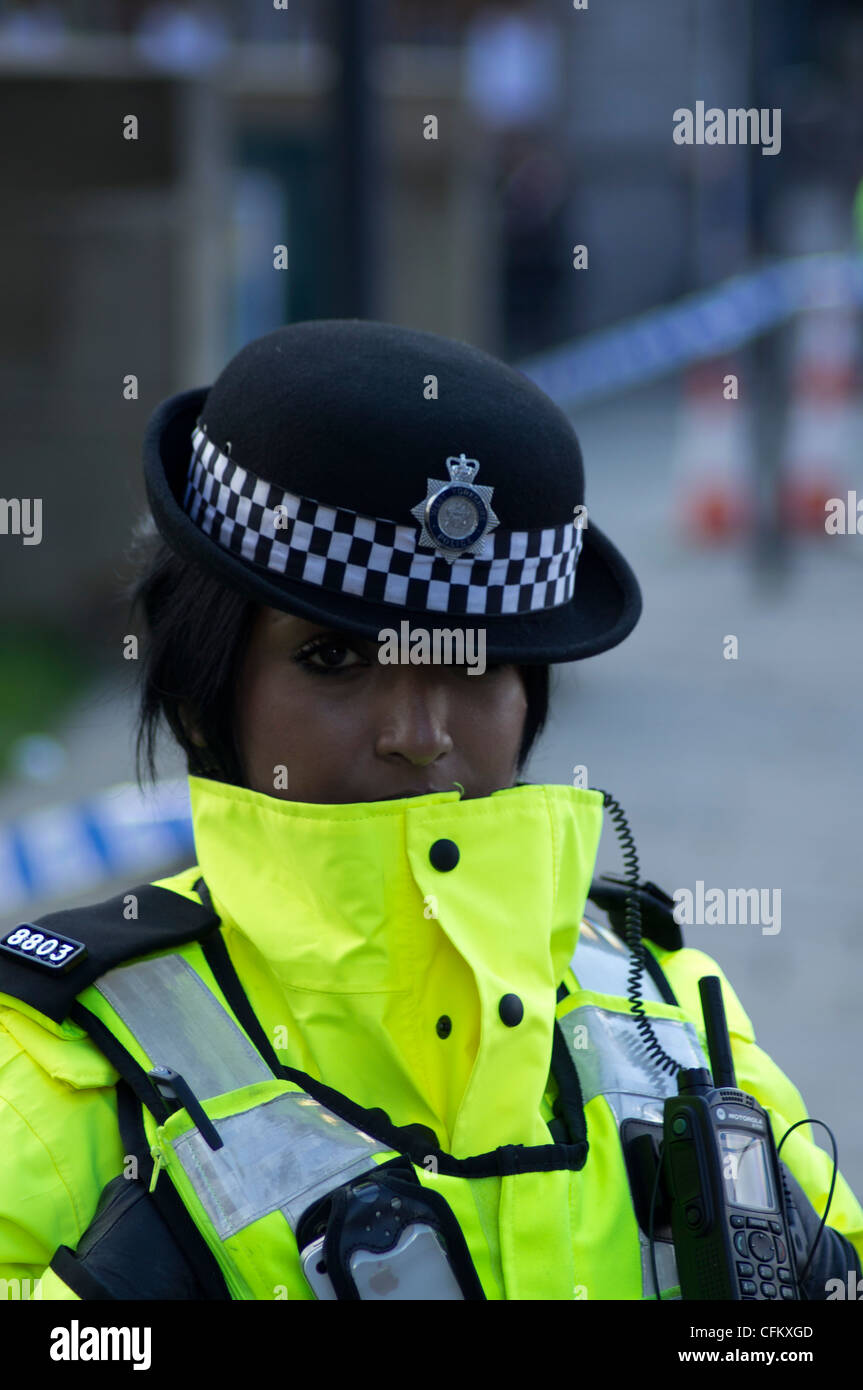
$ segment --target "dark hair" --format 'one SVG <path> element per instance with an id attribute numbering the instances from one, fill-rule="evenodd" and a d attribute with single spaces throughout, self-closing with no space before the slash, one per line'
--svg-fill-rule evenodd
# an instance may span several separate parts
<path id="1" fill-rule="evenodd" d="M 259 604 L 223 584 L 217 577 L 175 553 L 159 536 L 149 514 L 136 526 L 128 554 L 134 573 L 123 589 L 132 623 L 139 607 L 146 625 L 142 658 L 137 668 L 140 692 L 136 745 L 137 782 L 142 786 L 142 766 L 151 781 L 156 780 L 156 749 L 162 719 L 186 755 L 188 773 L 244 787 L 245 781 L 236 735 L 236 697 L 238 680 Z M 519 666 L 527 697 L 527 711 L 517 765 L 519 773 L 547 719 L 549 695 L 549 665 Z M 181 706 L 195 724 L 207 747 L 194 743 L 181 713 Z"/>

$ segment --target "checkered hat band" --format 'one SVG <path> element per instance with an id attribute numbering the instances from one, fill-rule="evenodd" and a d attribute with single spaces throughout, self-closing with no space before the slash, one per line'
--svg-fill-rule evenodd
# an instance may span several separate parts
<path id="1" fill-rule="evenodd" d="M 486 538 L 484 556 L 447 560 L 418 549 L 419 528 L 361 515 L 285 492 L 239 466 L 211 442 L 199 426 L 191 435 L 194 447 L 183 506 L 195 524 L 226 550 L 276 574 L 326 590 L 411 609 L 463 615 L 482 614 L 493 616 L 545 610 L 567 603 L 574 593 L 576 565 L 582 542 L 582 528 L 574 522 L 532 531 L 494 531 Z"/>

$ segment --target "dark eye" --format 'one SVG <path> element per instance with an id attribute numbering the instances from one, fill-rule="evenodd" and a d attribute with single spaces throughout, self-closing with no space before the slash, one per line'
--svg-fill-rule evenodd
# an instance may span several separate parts
<path id="1" fill-rule="evenodd" d="M 343 640 L 324 637 L 315 639 L 306 644 L 296 653 L 295 660 L 309 669 L 323 673 L 336 673 L 343 670 L 349 670 L 360 664 L 366 664 L 353 647 Z M 353 657 L 354 661 L 344 661 L 345 656 Z"/>

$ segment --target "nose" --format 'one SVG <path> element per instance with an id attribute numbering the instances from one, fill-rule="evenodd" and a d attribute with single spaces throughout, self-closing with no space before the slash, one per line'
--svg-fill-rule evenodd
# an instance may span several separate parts
<path id="1" fill-rule="evenodd" d="M 403 759 L 414 766 L 423 767 L 430 765 L 453 750 L 454 744 L 449 731 L 449 702 L 447 690 L 429 672 L 395 668 L 387 690 L 376 743 L 376 755 L 391 760 Z"/>

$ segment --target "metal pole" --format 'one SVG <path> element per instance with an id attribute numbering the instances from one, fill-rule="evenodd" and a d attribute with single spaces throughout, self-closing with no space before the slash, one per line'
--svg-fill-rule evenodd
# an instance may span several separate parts
<path id="1" fill-rule="evenodd" d="M 758 514 L 752 555 L 755 582 L 762 591 L 779 593 L 784 590 L 789 578 L 792 556 L 787 527 L 783 526 L 779 510 L 780 491 L 784 472 L 782 451 L 784 442 L 781 391 L 781 334 L 774 329 L 756 340 L 747 349 L 748 373 L 754 406 L 753 474 L 752 483 Z M 750 105 L 759 110 L 767 87 L 763 50 L 765 18 L 759 15 L 756 0 L 746 0 L 747 78 Z M 750 247 L 755 244 L 754 183 L 761 168 L 760 149 L 750 144 L 747 153 L 747 218 Z M 768 11 L 767 24 L 773 20 Z"/>
<path id="2" fill-rule="evenodd" d="M 377 0 L 332 0 L 332 42 L 339 65 L 331 123 L 334 181 L 334 215 L 332 223 L 333 314 L 338 317 L 374 318 L 377 301 L 377 213 L 381 202 L 378 187 L 378 148 L 372 68 L 375 44 Z"/>

